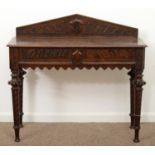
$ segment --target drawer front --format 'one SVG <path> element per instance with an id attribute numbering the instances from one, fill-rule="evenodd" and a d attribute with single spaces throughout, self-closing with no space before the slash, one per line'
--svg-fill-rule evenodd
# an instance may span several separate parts
<path id="1" fill-rule="evenodd" d="M 89 49 L 81 48 L 66 48 L 62 49 L 54 48 L 41 48 L 43 49 L 37 48 L 30 48 L 25 49 L 21 49 L 20 52 L 20 57 L 22 61 L 43 61 L 52 62 L 58 62 L 58 63 L 62 62 L 66 62 L 70 63 L 77 64 L 92 62 L 114 62 L 114 61 L 118 62 L 130 61 L 134 60 L 135 56 L 135 54 L 134 49 L 126 48 L 115 49 L 113 48 L 107 49 L 109 48 L 101 49 L 97 49 L 93 48 Z"/>
<path id="2" fill-rule="evenodd" d="M 114 49 L 112 48 L 108 49 L 104 48 L 106 49 L 86 49 L 85 61 L 87 62 L 96 61 L 96 62 L 101 61 L 106 62 L 113 61 L 111 62 L 118 61 L 129 61 L 134 60 L 135 56 L 135 53 L 133 49 L 123 49 L 125 48 L 119 49 Z"/>
<path id="3" fill-rule="evenodd" d="M 31 48 L 29 49 L 23 49 L 20 51 L 21 59 L 25 61 L 69 61 L 70 56 L 73 51 L 73 49 L 59 49 L 43 48 Z"/>

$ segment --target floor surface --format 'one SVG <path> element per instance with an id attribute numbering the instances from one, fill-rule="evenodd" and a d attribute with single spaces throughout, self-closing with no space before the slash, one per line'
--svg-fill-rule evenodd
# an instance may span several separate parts
<path id="1" fill-rule="evenodd" d="M 139 143 L 133 143 L 134 130 L 129 129 L 129 123 L 24 123 L 24 128 L 22 128 L 20 133 L 21 135 L 21 142 L 14 142 L 14 131 L 12 127 L 12 123 L 0 123 L 0 145 L 6 146 L 4 145 L 29 146 L 110 146 L 119 146 L 117 145 L 126 146 L 131 145 L 135 146 L 140 145 L 155 145 L 155 123 L 142 123 L 141 125 L 140 138 L 141 142 Z"/>

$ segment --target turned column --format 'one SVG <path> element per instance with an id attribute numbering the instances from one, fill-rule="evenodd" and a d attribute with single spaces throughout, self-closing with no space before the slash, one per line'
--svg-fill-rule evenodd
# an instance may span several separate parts
<path id="1" fill-rule="evenodd" d="M 19 72 L 20 85 L 19 88 L 20 89 L 19 92 L 19 98 L 20 102 L 19 100 L 20 104 L 19 106 L 20 116 L 20 127 L 23 127 L 23 114 L 24 116 L 23 109 L 23 83 L 24 77 L 23 77 L 26 73 L 24 70 L 20 69 Z"/>
<path id="2" fill-rule="evenodd" d="M 145 81 L 143 79 L 143 74 L 145 59 L 145 49 L 143 48 L 138 48 L 140 49 L 136 49 L 136 63 L 133 71 L 134 73 L 133 88 L 134 86 L 134 116 L 133 114 L 134 120 L 134 129 L 135 131 L 134 142 L 139 142 L 139 137 L 140 125 L 141 109 L 142 95 L 143 89 L 143 85 L 145 85 Z"/>
<path id="3" fill-rule="evenodd" d="M 135 108 L 135 84 L 134 86 L 135 75 L 134 68 L 132 68 L 128 73 L 128 74 L 130 77 L 130 114 L 129 114 L 131 118 L 131 122 L 130 127 L 132 129 L 134 129 L 134 124 L 135 124 L 134 120 Z"/>
<path id="4" fill-rule="evenodd" d="M 140 124 L 141 110 L 142 94 L 143 89 L 142 86 L 145 85 L 145 81 L 143 81 L 143 70 L 141 69 L 135 69 L 135 79 L 134 83 L 135 89 L 135 104 L 134 109 L 135 107 L 134 116 L 134 125 L 135 133 L 134 142 L 139 142 L 139 136 Z"/>
<path id="5" fill-rule="evenodd" d="M 18 142 L 20 141 L 19 131 L 20 129 L 20 88 L 21 82 L 19 74 L 19 71 L 17 70 L 12 70 L 12 74 L 11 75 L 12 79 L 9 82 L 9 83 L 12 87 L 12 95 L 13 111 L 14 125 L 15 137 L 15 141 Z"/>

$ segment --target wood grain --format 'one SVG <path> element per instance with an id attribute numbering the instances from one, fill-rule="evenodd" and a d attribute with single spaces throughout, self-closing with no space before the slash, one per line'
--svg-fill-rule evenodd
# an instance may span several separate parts
<path id="1" fill-rule="evenodd" d="M 85 68 L 89 69 L 93 68 L 97 69 L 101 68 L 106 69 L 108 68 L 113 69 L 117 68 L 120 69 L 125 68 L 130 69 L 129 76 L 130 74 L 130 90 L 131 100 L 130 104 L 131 128 L 135 130 L 134 142 L 139 142 L 140 118 L 141 113 L 142 91 L 142 87 L 145 83 L 143 80 L 143 73 L 145 61 L 145 49 L 146 45 L 138 38 L 138 29 L 97 19 L 76 14 L 69 16 L 25 26 L 18 27 L 16 30 L 16 37 L 11 40 L 8 45 L 9 49 L 10 63 L 10 67 L 12 74 L 12 78 L 9 83 L 12 87 L 12 96 L 14 119 L 15 141 L 19 143 L 20 139 L 19 130 L 23 126 L 22 121 L 23 109 L 23 77 L 26 72 L 22 69 L 30 68 L 34 69 L 38 68 L 42 69 L 46 68 L 50 69 L 53 68 L 57 69 L 61 68 L 65 69 L 69 68 L 73 69 L 77 68 L 81 69 Z"/>

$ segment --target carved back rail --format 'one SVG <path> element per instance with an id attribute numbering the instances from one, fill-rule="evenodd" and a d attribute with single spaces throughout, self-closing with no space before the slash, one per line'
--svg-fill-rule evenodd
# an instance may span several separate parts
<path id="1" fill-rule="evenodd" d="M 74 15 L 68 16 L 52 20 L 34 24 L 20 27 L 17 28 L 17 36 L 30 35 L 34 36 L 35 35 L 55 36 L 75 35 L 86 36 L 98 35 L 101 36 L 131 36 L 135 38 L 137 38 L 138 34 L 138 29 L 126 26 L 113 23 L 96 19 L 94 18 L 88 17 L 81 15 L 76 14 Z"/>

